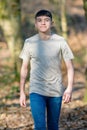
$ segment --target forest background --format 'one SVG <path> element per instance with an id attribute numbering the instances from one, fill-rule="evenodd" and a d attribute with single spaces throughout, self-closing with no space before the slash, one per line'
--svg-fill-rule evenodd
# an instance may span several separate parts
<path id="1" fill-rule="evenodd" d="M 37 0 L 38 1 L 30 0 L 24 0 L 26 1 L 20 0 L 0 0 L 0 130 L 33 130 L 33 122 L 29 105 L 28 94 L 28 88 L 29 84 L 27 78 L 26 86 L 27 104 L 27 108 L 20 108 L 19 103 L 19 87 L 20 71 L 21 61 L 18 57 L 21 50 L 23 46 L 24 42 L 25 39 L 35 34 L 37 32 L 36 31 L 34 27 L 34 14 L 40 9 L 46 9 L 50 10 L 53 14 L 54 24 L 53 31 L 57 33 L 62 36 L 64 36 L 71 48 L 74 54 L 75 58 L 73 62 L 75 71 L 73 95 L 72 96 L 72 102 L 68 104 L 64 104 L 62 105 L 62 109 L 60 121 L 60 130 L 87 130 L 87 122 L 86 124 L 87 116 L 87 23 L 86 19 L 87 15 L 87 0 L 43 0 L 45 1 Z M 63 70 L 64 84 L 67 85 L 66 69 L 64 63 L 62 67 Z"/>

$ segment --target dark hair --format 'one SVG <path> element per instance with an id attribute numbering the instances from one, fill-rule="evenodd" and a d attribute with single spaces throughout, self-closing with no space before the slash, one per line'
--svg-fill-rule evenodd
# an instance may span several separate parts
<path id="1" fill-rule="evenodd" d="M 35 15 L 35 19 L 40 16 L 46 16 L 50 17 L 51 21 L 52 19 L 52 15 L 50 11 L 46 10 L 42 10 L 38 11 Z"/>

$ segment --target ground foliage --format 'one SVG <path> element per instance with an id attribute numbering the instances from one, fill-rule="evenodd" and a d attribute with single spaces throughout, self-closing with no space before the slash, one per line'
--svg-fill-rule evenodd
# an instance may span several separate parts
<path id="1" fill-rule="evenodd" d="M 30 107 L 24 108 L 16 107 L 10 106 L 12 107 L 3 107 L 5 108 L 1 109 L 0 114 L 0 130 L 33 130 L 33 122 L 31 114 Z M 76 104 L 78 104 L 74 106 L 78 106 L 74 108 L 70 107 L 73 106 L 69 104 L 62 107 L 60 121 L 60 130 L 87 130 L 87 105 L 82 103 L 81 101 L 76 101 L 72 102 L 74 104 L 72 105 Z"/>

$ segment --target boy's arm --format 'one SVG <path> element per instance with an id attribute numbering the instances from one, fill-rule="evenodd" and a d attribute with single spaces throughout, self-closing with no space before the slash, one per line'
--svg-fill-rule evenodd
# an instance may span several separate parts
<path id="1" fill-rule="evenodd" d="M 69 103 L 71 101 L 72 93 L 73 86 L 74 74 L 74 70 L 73 65 L 71 60 L 65 62 L 67 69 L 68 83 L 68 84 L 63 96 L 64 103 Z"/>
<path id="2" fill-rule="evenodd" d="M 28 61 L 25 61 L 23 60 L 21 68 L 20 77 L 20 104 L 22 107 L 26 107 L 26 101 L 25 88 L 25 83 L 28 71 Z"/>

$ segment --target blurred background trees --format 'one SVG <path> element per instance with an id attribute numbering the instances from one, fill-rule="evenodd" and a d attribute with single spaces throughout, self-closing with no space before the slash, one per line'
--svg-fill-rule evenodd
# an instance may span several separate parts
<path id="1" fill-rule="evenodd" d="M 85 12 L 86 20 L 87 18 L 87 0 L 83 0 L 83 5 Z"/>
<path id="2" fill-rule="evenodd" d="M 6 1 L 0 0 L 0 26 L 2 30 L 4 35 L 4 39 L 5 39 L 9 49 L 12 63 L 13 67 L 15 70 L 16 77 L 19 72 L 20 68 L 20 63 L 18 59 L 18 56 L 20 52 L 23 42 L 21 27 L 22 27 L 21 24 L 21 1 L 19 0 L 12 0 L 14 1 L 8 0 L 4 0 Z"/>
<path id="3" fill-rule="evenodd" d="M 87 101 L 87 60 L 86 61 L 86 67 L 85 71 L 86 81 L 86 89 L 84 97 L 84 101 Z M 87 0 L 83 0 L 83 7 L 85 12 L 86 22 L 87 20 Z M 86 47 L 86 55 L 85 53 L 87 59 L 87 49 Z"/>

